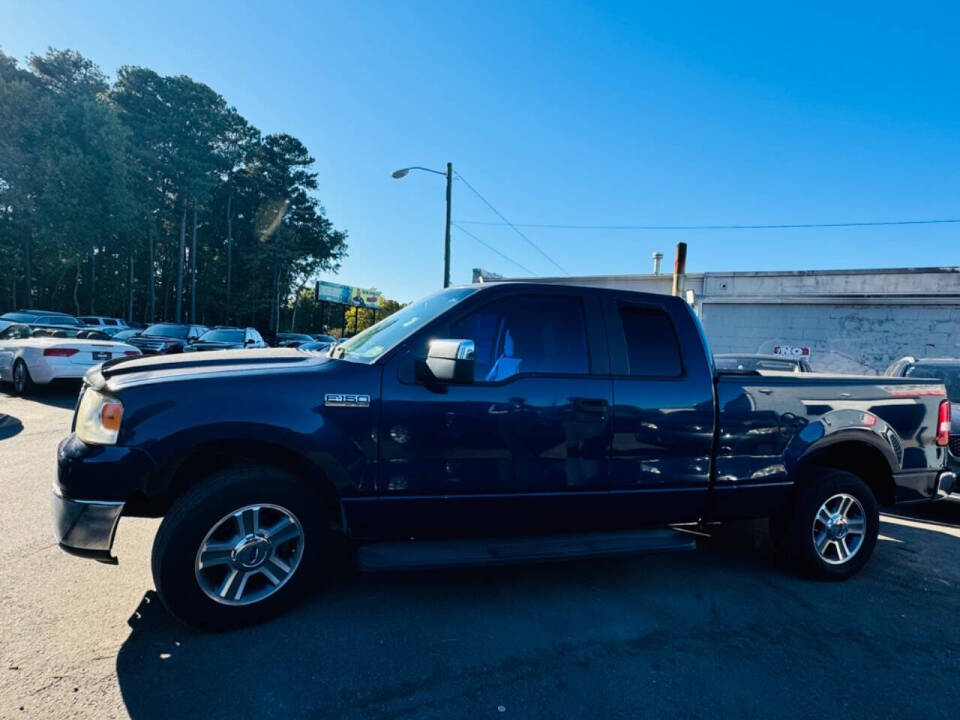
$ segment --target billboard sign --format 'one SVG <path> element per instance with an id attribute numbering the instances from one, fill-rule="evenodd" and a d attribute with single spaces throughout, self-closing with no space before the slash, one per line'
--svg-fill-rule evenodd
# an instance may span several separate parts
<path id="1" fill-rule="evenodd" d="M 315 297 L 318 301 L 331 302 L 340 304 L 378 309 L 383 298 L 382 292 L 374 288 L 362 288 L 355 286 L 349 286 L 321 281 L 317 281 L 315 287 Z"/>

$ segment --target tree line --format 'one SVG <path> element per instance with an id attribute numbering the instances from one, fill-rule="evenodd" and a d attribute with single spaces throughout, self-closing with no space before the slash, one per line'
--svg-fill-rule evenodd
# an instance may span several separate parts
<path id="1" fill-rule="evenodd" d="M 0 50 L 0 308 L 41 308 L 80 314 L 105 314 L 140 320 L 188 320 L 210 324 L 232 323 L 286 330 L 315 273 L 336 271 L 346 252 L 346 232 L 335 229 L 315 195 L 317 183 L 309 151 L 300 140 L 286 133 L 262 134 L 213 90 L 185 75 L 163 76 L 145 67 L 122 66 L 111 83 L 96 64 L 74 51 L 49 49 L 44 55 L 31 55 L 23 66 Z"/>

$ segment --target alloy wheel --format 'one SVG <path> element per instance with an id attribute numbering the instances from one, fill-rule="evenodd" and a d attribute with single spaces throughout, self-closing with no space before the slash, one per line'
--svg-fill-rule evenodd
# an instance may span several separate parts
<path id="1" fill-rule="evenodd" d="M 812 537 L 815 549 L 822 560 L 832 565 L 842 565 L 855 556 L 863 545 L 867 527 L 866 514 L 859 500 L 851 494 L 839 493 L 828 498 L 820 507 L 813 522 Z"/>
<path id="2" fill-rule="evenodd" d="M 24 392 L 26 386 L 27 372 L 25 365 L 21 362 L 17 362 L 14 367 L 13 375 L 14 387 L 17 393 L 20 394 Z"/>
<path id="3" fill-rule="evenodd" d="M 277 505 L 259 504 L 245 506 L 226 515 L 214 524 L 201 543 L 195 560 L 195 575 L 202 592 L 215 602 L 230 605 L 248 605 L 259 602 L 273 595 L 294 575 L 303 554 L 304 535 L 300 522 L 291 511 Z"/>

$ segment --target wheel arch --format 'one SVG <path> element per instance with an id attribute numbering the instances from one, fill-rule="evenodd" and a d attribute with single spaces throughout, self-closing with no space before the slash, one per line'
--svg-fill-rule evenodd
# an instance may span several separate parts
<path id="1" fill-rule="evenodd" d="M 895 489 L 894 472 L 899 468 L 899 460 L 890 445 L 869 430 L 847 430 L 827 436 L 809 446 L 788 471 L 797 482 L 802 482 L 814 466 L 825 466 L 849 472 L 861 478 L 870 487 L 880 505 L 892 505 L 895 501 Z"/>
<path id="2" fill-rule="evenodd" d="M 234 467 L 259 466 L 280 470 L 299 479 L 318 493 L 328 511 L 331 521 L 341 523 L 340 494 L 334 479 L 345 473 L 331 457 L 317 462 L 283 445 L 269 441 L 244 438 L 229 440 L 215 440 L 195 445 L 179 453 L 155 470 L 144 487 L 135 491 L 128 500 L 124 514 L 157 517 L 165 515 L 172 504 L 190 488 L 216 472 Z"/>

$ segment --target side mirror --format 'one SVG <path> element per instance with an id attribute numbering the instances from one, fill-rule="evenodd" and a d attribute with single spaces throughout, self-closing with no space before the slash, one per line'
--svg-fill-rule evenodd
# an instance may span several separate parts
<path id="1" fill-rule="evenodd" d="M 418 375 L 421 380 L 430 380 L 443 383 L 454 383 L 465 384 L 473 382 L 475 358 L 475 346 L 473 340 L 461 339 L 439 339 L 430 341 L 427 358 L 420 364 Z"/>

